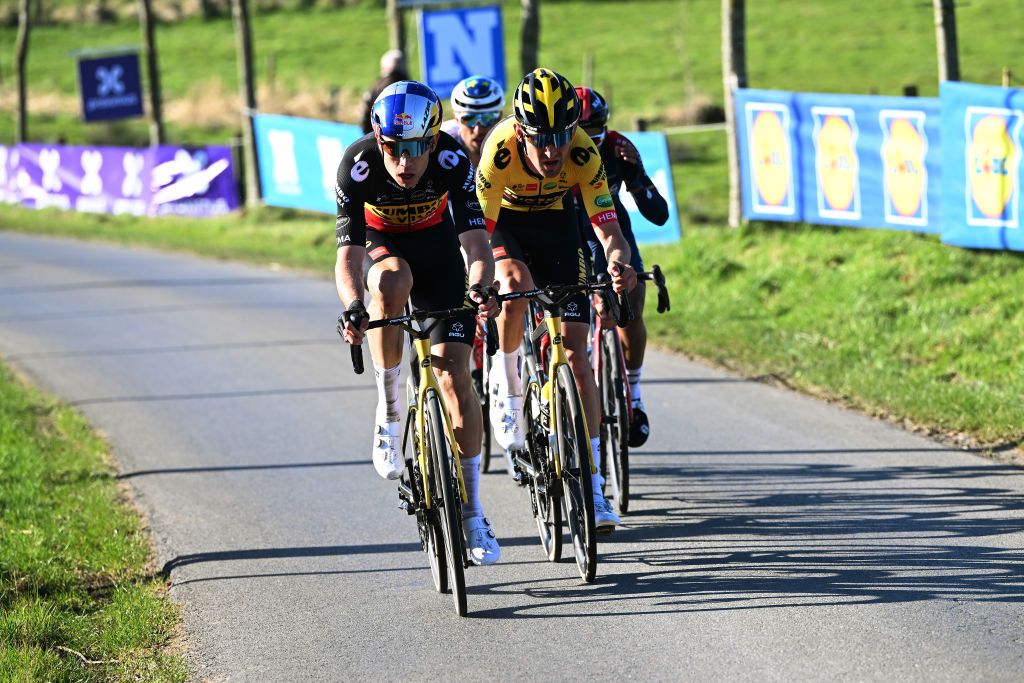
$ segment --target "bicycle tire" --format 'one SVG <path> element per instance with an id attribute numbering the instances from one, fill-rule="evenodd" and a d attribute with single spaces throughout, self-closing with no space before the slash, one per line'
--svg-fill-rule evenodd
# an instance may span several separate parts
<path id="1" fill-rule="evenodd" d="M 440 593 L 447 593 L 449 589 L 446 551 L 436 505 L 418 517 L 418 524 L 424 551 L 426 552 L 435 590 Z M 412 460 L 414 471 L 413 486 L 426 480 L 426 473 L 421 471 L 419 463 L 420 449 L 427 449 L 426 460 L 432 467 L 432 448 L 429 437 L 424 444 L 416 444 Z M 435 498 L 436 486 L 429 480 L 425 486 L 429 489 L 431 500 Z M 410 408 L 408 419 L 415 420 L 415 408 Z M 410 380 L 406 389 L 414 393 L 414 382 Z"/>
<path id="2" fill-rule="evenodd" d="M 574 378 L 568 365 L 562 365 L 557 368 L 555 389 L 552 399 L 557 402 L 558 418 L 556 422 L 556 435 L 561 460 L 562 494 L 561 499 L 578 569 L 584 582 L 591 583 L 596 575 L 597 562 L 595 518 L 592 483 L 590 444 L 587 440 L 581 402 Z"/>
<path id="3" fill-rule="evenodd" d="M 629 499 L 629 436 L 627 386 L 623 371 L 624 366 L 622 352 L 615 330 L 607 330 L 601 344 L 603 384 L 603 393 L 607 392 L 607 403 L 601 407 L 606 410 L 602 424 L 602 469 L 608 472 L 606 481 L 610 480 L 612 484 L 612 494 L 619 512 L 624 514 L 628 511 Z"/>
<path id="4" fill-rule="evenodd" d="M 479 469 L 482 474 L 489 471 L 491 455 L 491 429 L 489 415 L 489 399 L 487 381 L 488 364 L 485 359 L 484 365 L 480 368 L 474 368 L 471 372 L 475 389 L 480 403 L 482 420 L 482 431 L 481 454 Z"/>
<path id="5" fill-rule="evenodd" d="M 462 527 L 461 498 L 457 476 L 454 469 L 454 457 L 447 438 L 439 398 L 431 389 L 425 396 L 426 410 L 425 419 L 427 439 L 430 443 L 431 461 L 433 472 L 431 494 L 432 507 L 438 514 L 447 560 L 447 577 L 457 615 L 466 616 L 467 606 L 465 582 L 465 554 Z"/>
<path id="6" fill-rule="evenodd" d="M 524 399 L 524 413 L 527 417 L 527 446 L 536 477 L 528 479 L 532 507 L 542 548 L 548 560 L 556 563 L 561 559 L 562 547 L 562 516 L 552 464 L 547 449 L 548 442 L 545 422 L 540 411 L 541 392 L 538 383 L 530 381 L 527 386 Z"/>

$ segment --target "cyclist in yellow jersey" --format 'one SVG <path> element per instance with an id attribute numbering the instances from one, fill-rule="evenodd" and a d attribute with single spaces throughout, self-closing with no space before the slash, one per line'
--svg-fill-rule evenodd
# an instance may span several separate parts
<path id="1" fill-rule="evenodd" d="M 620 230 L 601 157 L 592 140 L 577 125 L 581 108 L 574 87 L 562 76 L 543 67 L 527 74 L 516 90 L 513 103 L 514 115 L 497 124 L 485 142 L 476 178 L 476 190 L 489 232 L 501 291 L 523 291 L 552 284 L 585 282 L 586 268 L 570 188 L 579 184 L 582 200 L 606 256 L 609 274 L 617 292 L 630 291 L 636 286 L 636 275 L 630 264 L 630 249 Z M 490 372 L 490 416 L 494 438 L 504 448 L 523 449 L 522 381 L 519 375 L 518 345 L 523 333 L 525 302 L 507 302 L 498 320 L 500 347 Z M 566 352 L 581 394 L 595 465 L 600 466 L 599 431 L 600 409 L 597 389 L 587 355 L 589 301 L 583 293 L 564 306 L 563 329 Z M 620 521 L 601 493 L 603 481 L 597 476 L 593 478 L 596 525 L 607 531 Z"/>

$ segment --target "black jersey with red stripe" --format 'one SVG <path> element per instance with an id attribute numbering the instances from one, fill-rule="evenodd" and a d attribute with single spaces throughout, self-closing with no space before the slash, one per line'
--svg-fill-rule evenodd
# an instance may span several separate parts
<path id="1" fill-rule="evenodd" d="M 451 220 L 448 210 L 449 204 L 457 234 L 472 229 L 483 229 L 485 225 L 479 202 L 476 197 L 472 165 L 460 146 L 447 135 L 439 135 L 437 144 L 432 152 L 425 172 L 414 188 L 402 188 L 392 177 L 385 167 L 381 151 L 372 133 L 368 134 L 346 148 L 337 172 L 336 196 L 337 204 L 336 237 L 338 246 L 365 244 L 367 228 L 390 233 L 406 233 L 430 228 Z"/>

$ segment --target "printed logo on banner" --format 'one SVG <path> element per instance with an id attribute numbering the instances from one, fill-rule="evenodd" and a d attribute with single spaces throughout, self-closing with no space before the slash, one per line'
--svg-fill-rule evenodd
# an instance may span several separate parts
<path id="1" fill-rule="evenodd" d="M 815 166 L 817 183 L 818 212 L 822 217 L 856 220 L 861 218 L 859 175 L 859 158 L 857 152 L 858 131 L 854 111 L 848 108 L 812 107 L 811 111 L 814 122 Z"/>
<path id="2" fill-rule="evenodd" d="M 276 192 L 283 194 L 301 194 L 301 189 L 295 155 L 295 140 L 293 135 L 290 131 L 278 130 L 270 130 L 267 135 L 271 150 L 273 177 Z"/>
<path id="3" fill-rule="evenodd" d="M 1021 155 L 1019 134 L 1024 116 L 1024 112 L 1000 108 L 980 107 L 968 107 L 965 114 L 966 200 L 968 225 L 977 226 L 1015 228 L 1019 226 L 1018 206 L 1019 182 L 1019 170 Z"/>
<path id="4" fill-rule="evenodd" d="M 122 164 L 125 175 L 123 180 L 121 189 L 124 197 L 129 198 L 137 197 L 141 196 L 143 190 L 142 173 L 144 166 L 144 158 L 141 153 L 127 152 L 123 155 Z"/>
<path id="5" fill-rule="evenodd" d="M 337 170 L 343 156 L 344 146 L 341 140 L 337 138 L 324 136 L 316 136 L 316 144 L 321 170 L 322 187 L 327 201 L 335 201 L 337 197 L 335 193 L 337 184 Z"/>
<path id="6" fill-rule="evenodd" d="M 928 180 L 926 162 L 928 143 L 925 126 L 926 116 L 924 111 L 902 110 L 882 110 L 879 115 L 883 138 L 881 157 L 883 169 L 884 207 L 886 221 L 890 223 L 921 226 L 928 224 Z"/>
<path id="7" fill-rule="evenodd" d="M 43 149 L 39 152 L 38 161 L 39 167 L 41 171 L 41 185 L 43 190 L 47 192 L 59 192 L 64 188 L 59 173 L 61 162 L 61 152 L 57 149 Z"/>
<path id="8" fill-rule="evenodd" d="M 764 213 L 791 215 L 795 213 L 795 194 L 793 190 L 793 175 L 791 142 L 788 132 L 790 128 L 790 113 L 788 107 L 779 104 L 750 102 L 746 104 L 745 111 L 748 134 L 748 151 L 753 179 L 751 186 L 753 211 Z"/>
<path id="9" fill-rule="evenodd" d="M 420 16 L 421 63 L 424 69 L 425 81 L 442 99 L 450 96 L 452 90 L 459 81 L 472 75 L 480 75 L 504 83 L 505 77 L 503 33 L 500 6 L 491 6 L 429 11 L 423 11 Z"/>

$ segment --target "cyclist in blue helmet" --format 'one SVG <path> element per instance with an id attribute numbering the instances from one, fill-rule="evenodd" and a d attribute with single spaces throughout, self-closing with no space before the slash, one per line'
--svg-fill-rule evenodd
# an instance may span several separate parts
<path id="1" fill-rule="evenodd" d="M 468 299 L 483 313 L 492 316 L 498 311 L 494 291 L 494 264 L 480 207 L 475 195 L 472 166 L 455 141 L 446 135 L 439 135 L 443 106 L 434 92 L 421 82 L 403 81 L 385 88 L 372 107 L 373 131 L 346 148 L 337 173 L 337 259 L 335 273 L 338 296 L 350 312 L 364 313 L 364 275 L 370 295 L 369 316 L 374 319 L 402 315 L 407 301 L 415 308 L 431 310 L 457 308 Z M 436 326 L 431 334 L 433 362 L 451 417 L 460 452 L 467 498 L 462 510 L 468 553 L 475 564 L 493 564 L 501 551 L 479 500 L 479 463 L 482 440 L 482 417 L 468 368 L 475 327 L 475 310 L 467 307 L 466 314 Z M 372 450 L 374 468 L 383 478 L 398 479 L 404 466 L 400 449 L 399 379 L 403 349 L 402 330 L 390 327 L 371 331 L 368 336 L 378 391 Z M 347 321 L 343 334 L 349 343 L 362 343 L 366 326 L 365 315 L 360 326 Z M 364 274 L 364 258 L 371 263 Z"/>
<path id="2" fill-rule="evenodd" d="M 475 168 L 479 165 L 481 148 L 488 133 L 501 118 L 505 100 L 502 85 L 495 80 L 476 75 L 465 79 L 457 84 L 453 90 L 450 101 L 452 106 L 453 118 L 442 123 L 442 130 L 456 139 L 460 144 Z"/>

